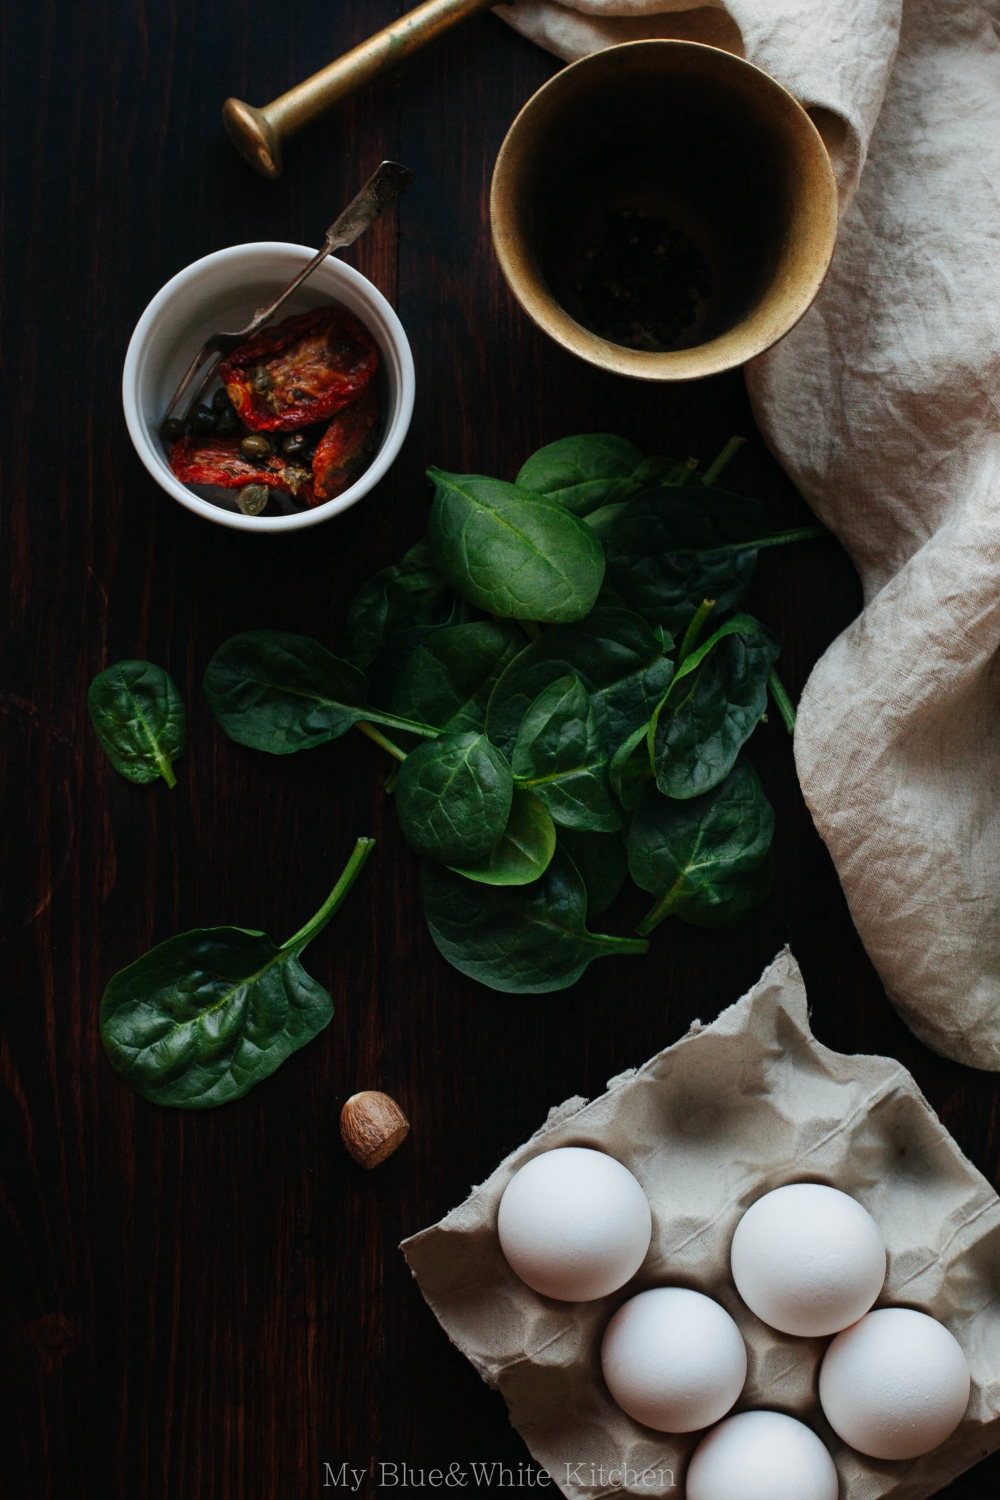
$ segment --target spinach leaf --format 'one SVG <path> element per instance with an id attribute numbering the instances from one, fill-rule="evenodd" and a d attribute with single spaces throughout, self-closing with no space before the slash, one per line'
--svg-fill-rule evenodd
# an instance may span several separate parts
<path id="1" fill-rule="evenodd" d="M 620 835 L 581 831 L 562 828 L 558 836 L 559 844 L 571 858 L 583 880 L 587 891 L 587 919 L 591 920 L 602 914 L 611 904 L 619 893 L 627 875 L 627 857 L 625 843 Z"/>
<path id="2" fill-rule="evenodd" d="M 521 722 L 531 702 L 550 684 L 568 674 L 577 675 L 591 696 L 605 753 L 610 757 L 633 730 L 647 723 L 670 683 L 674 666 L 664 654 L 664 636 L 631 611 L 602 607 L 594 610 L 585 621 L 548 630 L 537 641 L 530 644 L 505 669 L 494 689 L 487 711 L 487 730 L 493 742 L 511 756 Z"/>
<path id="3" fill-rule="evenodd" d="M 607 758 L 602 749 L 595 712 L 588 693 L 576 675 L 566 675 L 545 688 L 530 705 L 522 721 L 515 744 L 511 764 L 517 785 L 533 792 L 545 806 L 556 823 L 566 827 L 608 833 L 621 828 L 621 818 L 609 791 Z"/>
<path id="4" fill-rule="evenodd" d="M 312 638 L 277 631 L 253 630 L 233 637 L 219 648 L 205 670 L 204 689 L 211 708 L 228 737 L 241 744 L 273 754 L 288 754 L 336 739 L 360 721 L 371 722 L 421 735 L 434 736 L 437 729 L 376 710 L 366 703 L 368 683 L 363 671 L 335 657 Z"/>
<path id="5" fill-rule="evenodd" d="M 587 891 L 571 859 L 558 848 L 543 876 L 528 886 L 482 890 L 453 872 L 428 863 L 423 866 L 423 890 L 425 913 L 431 934 L 441 954 L 461 972 L 494 989 L 510 993 L 543 993 L 563 989 L 574 983 L 595 957 L 646 952 L 647 946 L 643 941 L 590 933 L 586 927 Z"/>
<path id="6" fill-rule="evenodd" d="M 396 680 L 389 705 L 395 713 L 451 731 L 481 730 L 485 727 L 486 708 L 492 689 L 503 668 L 523 647 L 526 639 L 520 626 L 494 621 L 480 621 L 441 629 L 415 647 Z"/>
<path id="7" fill-rule="evenodd" d="M 684 659 L 650 727 L 649 742 L 659 791 L 670 798 L 690 798 L 708 791 L 730 774 L 740 750 L 766 711 L 768 677 L 781 649 L 767 628 L 743 613 L 732 618 Z"/>
<path id="8" fill-rule="evenodd" d="M 473 605 L 495 615 L 551 623 L 580 619 L 594 606 L 605 571 L 603 547 L 591 529 L 571 513 L 513 485 L 485 477 L 454 475 L 433 468 L 427 472 L 437 487 L 430 518 L 429 539 L 436 562 L 455 589 Z"/>
<path id="9" fill-rule="evenodd" d="M 717 903 L 695 904 L 676 914 L 690 925 L 708 929 L 722 929 L 736 926 L 757 910 L 771 893 L 774 883 L 776 863 L 773 843 L 759 864 L 746 873 L 733 888 L 731 896 Z"/>
<path id="10" fill-rule="evenodd" d="M 143 1097 L 155 1103 L 180 1108 L 201 1108 L 226 1103 L 241 1097 L 326 1026 L 334 1013 L 331 997 L 303 968 L 299 958 L 308 943 L 326 926 L 347 895 L 375 844 L 372 839 L 360 839 L 340 879 L 316 916 L 279 948 L 262 932 L 226 926 L 187 932 L 160 944 L 112 978 L 102 999 L 100 1018 L 102 1040 L 114 1069 Z"/>
<path id="11" fill-rule="evenodd" d="M 98 738 L 116 771 L 133 783 L 148 784 L 162 777 L 171 789 L 177 784 L 172 763 L 184 751 L 186 740 L 186 712 L 176 685 L 163 668 L 143 660 L 125 660 L 108 668 L 93 679 L 87 695 L 87 706 Z"/>
<path id="12" fill-rule="evenodd" d="M 431 627 L 450 622 L 455 613 L 458 601 L 434 562 L 427 541 L 421 541 L 409 550 L 398 563 L 381 570 L 360 589 L 349 607 L 346 626 L 345 658 L 356 667 L 366 669 L 374 662 L 397 629 L 415 626 Z"/>
<path id="13" fill-rule="evenodd" d="M 518 473 L 516 483 L 518 487 L 530 490 L 580 516 L 586 516 L 614 499 L 623 498 L 629 481 L 641 462 L 641 454 L 633 444 L 622 438 L 607 434 L 570 436 L 545 446 L 529 458 Z"/>
<path id="14" fill-rule="evenodd" d="M 469 732 L 459 734 L 445 733 L 408 754 L 400 767 L 396 784 L 397 811 L 404 836 L 418 855 L 447 864 L 474 863 L 485 858 L 500 840 L 508 823 L 513 791 L 512 771 L 505 757 L 481 734 Z"/>
<path id="15" fill-rule="evenodd" d="M 612 790 L 623 808 L 628 812 L 634 811 L 654 773 L 648 741 L 649 725 L 642 725 L 629 736 L 615 753 L 610 764 L 609 777 Z"/>
<path id="16" fill-rule="evenodd" d="M 507 826 L 499 842 L 484 859 L 474 864 L 453 864 L 451 868 L 471 881 L 493 886 L 523 886 L 536 880 L 544 873 L 556 849 L 556 831 L 552 819 L 540 801 L 529 792 L 515 787 Z"/>
<path id="17" fill-rule="evenodd" d="M 609 578 L 628 606 L 667 630 L 679 635 L 703 599 L 714 598 L 719 614 L 740 603 L 753 579 L 759 546 L 769 545 L 766 514 L 760 502 L 702 486 L 681 487 L 669 486 L 648 490 L 631 499 L 613 523 L 605 540 Z"/>
<path id="18" fill-rule="evenodd" d="M 633 819 L 628 838 L 629 871 L 635 883 L 658 899 L 637 930 L 645 936 L 670 913 L 697 925 L 712 925 L 712 916 L 725 918 L 742 887 L 757 873 L 772 843 L 775 816 L 754 769 L 741 759 L 723 782 L 704 795 L 683 801 L 667 799 L 652 786 L 647 790 Z M 746 906 L 738 910 L 739 917 L 746 915 Z"/>

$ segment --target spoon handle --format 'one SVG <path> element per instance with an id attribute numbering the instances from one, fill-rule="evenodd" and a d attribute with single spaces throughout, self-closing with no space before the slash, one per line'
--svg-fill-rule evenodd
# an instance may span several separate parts
<path id="1" fill-rule="evenodd" d="M 385 160 L 328 229 L 321 247 L 269 304 L 258 308 L 245 329 L 232 332 L 219 332 L 211 336 L 194 357 L 172 398 L 165 416 L 169 416 L 187 392 L 200 370 L 201 377 L 189 398 L 185 416 L 185 421 L 211 378 L 218 361 L 211 357 L 227 353 L 254 334 L 269 321 L 297 288 L 335 251 L 354 243 L 414 182 L 415 174 L 400 163 Z"/>
<path id="2" fill-rule="evenodd" d="M 251 322 L 239 337 L 244 339 L 253 335 L 270 319 L 291 295 L 318 267 L 332 253 L 353 243 L 391 206 L 396 202 L 415 180 L 415 173 L 401 164 L 388 160 L 382 162 L 376 171 L 328 229 L 323 244 L 316 254 L 293 278 L 271 303 L 257 309 Z"/>

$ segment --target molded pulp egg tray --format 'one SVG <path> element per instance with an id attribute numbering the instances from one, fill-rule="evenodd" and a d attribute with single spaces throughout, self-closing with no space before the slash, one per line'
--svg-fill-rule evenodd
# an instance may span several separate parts
<path id="1" fill-rule="evenodd" d="M 750 1371 L 735 1411 L 760 1407 L 788 1412 L 809 1424 L 829 1446 L 840 1474 L 841 1500 L 923 1500 L 1000 1445 L 1000 1199 L 947 1133 L 905 1069 L 891 1058 L 840 1055 L 817 1042 L 810 1030 L 804 985 L 796 961 L 785 949 L 750 992 L 708 1027 L 695 1023 L 687 1035 L 641 1067 L 609 1081 L 607 1092 L 590 1103 L 577 1097 L 552 1110 L 545 1124 L 441 1222 L 407 1240 L 402 1247 L 423 1294 L 453 1342 L 507 1401 L 511 1420 L 536 1459 L 570 1500 L 599 1500 L 603 1494 L 684 1495 L 685 1464 L 701 1434 L 674 1436 L 639 1426 L 614 1404 L 601 1378 L 600 1339 L 613 1310 L 635 1293 L 661 1283 L 693 1287 L 718 1300 L 736 1320 L 747 1343 Z M 853 1195 L 869 1210 L 883 1233 L 888 1253 L 888 1277 L 878 1303 L 912 1306 L 941 1320 L 960 1341 L 971 1367 L 972 1393 L 965 1419 L 947 1442 L 927 1456 L 904 1462 L 871 1461 L 845 1446 L 824 1420 L 817 1398 L 817 1371 L 829 1339 L 792 1339 L 765 1326 L 742 1304 L 729 1273 L 729 1244 L 742 1213 L 762 1194 L 788 1181 L 821 1181 Z M 496 1231 L 497 1207 L 516 1169 L 541 1151 L 568 1144 L 605 1150 L 633 1171 L 650 1199 L 654 1230 L 649 1252 L 638 1274 L 616 1294 L 592 1303 L 567 1304 L 537 1295 L 517 1279 L 503 1258 Z"/>

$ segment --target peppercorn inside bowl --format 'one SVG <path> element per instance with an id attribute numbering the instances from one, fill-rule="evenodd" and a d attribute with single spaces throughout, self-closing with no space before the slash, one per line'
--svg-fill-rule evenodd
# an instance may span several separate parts
<path id="1" fill-rule="evenodd" d="M 256 308 L 269 302 L 315 252 L 306 247 L 275 241 L 238 245 L 207 256 L 175 275 L 147 306 L 132 336 L 123 368 L 123 400 L 130 437 L 143 464 L 164 490 L 189 509 L 211 521 L 244 530 L 286 531 L 316 524 L 343 511 L 372 490 L 397 457 L 412 416 L 415 383 L 412 356 L 406 335 L 391 305 L 363 275 L 330 256 L 283 305 L 277 318 L 225 359 L 197 404 L 166 421 L 167 406 L 186 368 L 206 338 L 217 329 L 244 327 Z"/>

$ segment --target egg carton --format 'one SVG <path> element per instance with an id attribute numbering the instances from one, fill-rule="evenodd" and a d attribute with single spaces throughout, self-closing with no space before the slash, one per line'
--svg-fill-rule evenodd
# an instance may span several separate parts
<path id="1" fill-rule="evenodd" d="M 734 1412 L 757 1407 L 782 1411 L 807 1423 L 826 1442 L 839 1472 L 841 1500 L 925 1500 L 1000 1445 L 1000 1199 L 943 1127 L 907 1071 L 894 1059 L 835 1053 L 812 1037 L 802 973 L 786 948 L 747 995 L 707 1027 L 695 1022 L 688 1034 L 637 1069 L 610 1080 L 607 1092 L 592 1102 L 576 1097 L 551 1110 L 545 1124 L 439 1223 L 406 1240 L 401 1247 L 429 1305 L 451 1339 L 507 1402 L 511 1421 L 534 1457 L 569 1500 L 600 1500 L 609 1495 L 683 1497 L 686 1465 L 702 1434 L 666 1435 L 638 1425 L 613 1402 L 600 1374 L 600 1343 L 609 1318 L 626 1299 L 657 1284 L 689 1286 L 719 1301 L 736 1320 L 748 1348 L 748 1379 Z M 889 1269 L 877 1306 L 904 1305 L 928 1313 L 950 1328 L 967 1356 L 973 1385 L 966 1416 L 950 1438 L 927 1456 L 896 1462 L 868 1459 L 846 1446 L 825 1422 L 817 1396 L 818 1368 L 830 1339 L 788 1337 L 764 1325 L 743 1303 L 729 1273 L 729 1246 L 741 1215 L 764 1193 L 789 1181 L 820 1181 L 850 1194 L 868 1209 L 885 1238 Z M 515 1276 L 501 1253 L 496 1227 L 499 1200 L 514 1173 L 535 1155 L 558 1146 L 587 1146 L 612 1154 L 634 1174 L 648 1195 L 653 1217 L 653 1240 L 639 1273 L 613 1296 L 571 1305 L 536 1294 Z"/>

